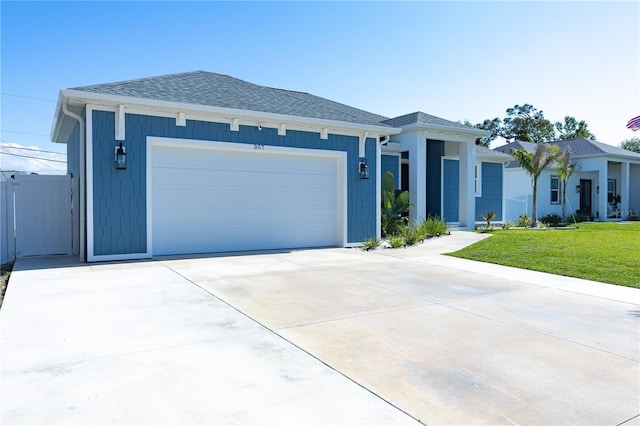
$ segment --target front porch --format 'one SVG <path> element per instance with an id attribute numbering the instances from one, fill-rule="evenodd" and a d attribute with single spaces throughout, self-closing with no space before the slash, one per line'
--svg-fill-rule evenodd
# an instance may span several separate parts
<path id="1" fill-rule="evenodd" d="M 588 216 L 594 220 L 607 221 L 617 221 L 640 217 L 640 162 L 622 161 L 600 159 L 598 160 L 584 160 L 580 162 L 581 169 L 578 174 L 579 182 L 576 186 L 576 190 L 579 194 L 579 204 L 576 213 Z"/>

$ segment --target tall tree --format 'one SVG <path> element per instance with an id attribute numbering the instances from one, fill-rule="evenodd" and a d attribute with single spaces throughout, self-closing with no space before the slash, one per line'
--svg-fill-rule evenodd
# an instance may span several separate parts
<path id="1" fill-rule="evenodd" d="M 490 132 L 490 135 L 479 139 L 475 142 L 477 144 L 489 147 L 491 142 L 497 138 L 497 137 L 502 136 L 502 120 L 497 117 L 492 119 L 486 119 L 481 123 L 476 124 L 475 127 Z"/>
<path id="2" fill-rule="evenodd" d="M 620 143 L 620 148 L 628 150 L 633 152 L 640 153 L 640 138 L 631 138 L 625 140 Z"/>
<path id="3" fill-rule="evenodd" d="M 575 163 L 572 163 L 571 158 L 571 149 L 568 145 L 565 150 L 559 155 L 556 167 L 556 171 L 560 180 L 562 184 L 562 221 L 566 223 L 566 191 L 569 179 L 574 171 L 575 169 Z"/>
<path id="4" fill-rule="evenodd" d="M 549 142 L 556 139 L 556 135 L 554 125 L 544 117 L 543 111 L 537 110 L 532 104 L 516 105 L 506 110 L 507 116 L 503 121 L 503 137 L 508 140 L 518 140 L 532 142 Z"/>
<path id="5" fill-rule="evenodd" d="M 589 131 L 587 122 L 583 120 L 579 121 L 575 118 L 571 116 L 564 116 L 564 122 L 556 122 L 555 127 L 559 134 L 559 138 L 562 140 L 581 138 L 596 140 L 595 135 Z"/>
<path id="6" fill-rule="evenodd" d="M 539 175 L 559 157 L 559 147 L 543 143 L 539 143 L 534 152 L 529 152 L 523 149 L 512 150 L 512 154 L 517 162 L 532 178 L 533 183 L 532 216 L 532 225 L 534 228 L 537 224 L 537 186 Z"/>

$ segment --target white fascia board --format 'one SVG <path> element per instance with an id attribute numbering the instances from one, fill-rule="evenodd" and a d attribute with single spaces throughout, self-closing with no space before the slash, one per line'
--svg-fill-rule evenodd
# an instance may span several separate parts
<path id="1" fill-rule="evenodd" d="M 490 132 L 478 129 L 472 128 L 468 128 L 454 127 L 430 124 L 420 123 L 413 123 L 406 126 L 401 127 L 403 132 L 415 131 L 430 131 L 439 132 L 444 134 L 457 135 L 466 135 L 478 137 L 482 137 L 490 135 Z"/>
<path id="2" fill-rule="evenodd" d="M 120 104 L 125 104 L 128 109 L 136 107 L 145 110 L 149 109 L 158 112 L 163 112 L 175 118 L 176 112 L 185 112 L 186 116 L 203 117 L 208 116 L 210 121 L 212 116 L 220 119 L 224 122 L 230 122 L 235 118 L 246 122 L 262 124 L 267 127 L 279 128 L 282 123 L 286 123 L 288 129 L 297 130 L 304 130 L 313 129 L 317 132 L 321 132 L 324 127 L 340 134 L 359 135 L 364 132 L 369 132 L 370 136 L 378 135 L 382 136 L 393 135 L 401 133 L 402 129 L 379 125 L 370 125 L 289 115 L 237 109 L 194 104 L 187 104 L 178 102 L 104 94 L 68 89 L 60 91 L 62 97 L 73 103 L 88 103 L 110 107 L 116 107 Z"/>
<path id="3" fill-rule="evenodd" d="M 398 142 L 389 142 L 387 143 L 382 145 L 382 152 L 385 153 L 397 153 L 401 151 L 401 144 Z"/>
<path id="4" fill-rule="evenodd" d="M 54 113 L 54 117 L 50 133 L 50 137 L 51 141 L 57 142 L 57 138 L 59 134 L 61 125 L 62 123 L 60 115 L 62 112 L 62 108 L 63 96 L 61 91 L 58 96 L 58 99 L 56 104 L 56 108 Z"/>
<path id="5" fill-rule="evenodd" d="M 608 154 L 596 154 L 576 155 L 572 155 L 572 159 L 578 160 L 583 159 L 596 159 L 601 158 L 607 161 L 623 161 L 628 162 L 631 164 L 640 164 L 640 157 L 629 156 L 622 154 L 606 153 Z"/>
<path id="6" fill-rule="evenodd" d="M 505 154 L 506 155 L 504 155 L 481 154 L 476 152 L 476 158 L 489 161 L 496 162 L 503 162 L 514 161 L 514 158 Z"/>

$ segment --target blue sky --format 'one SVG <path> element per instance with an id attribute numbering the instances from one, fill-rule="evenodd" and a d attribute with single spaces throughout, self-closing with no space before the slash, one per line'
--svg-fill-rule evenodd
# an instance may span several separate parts
<path id="1" fill-rule="evenodd" d="M 629 119 L 640 114 L 640 2 L 618 2 L 168 2 L 1 2 L 1 141 L 38 149 L 64 152 L 64 146 L 48 141 L 59 89 L 195 70 L 223 73 L 258 84 L 307 92 L 390 117 L 420 110 L 443 118 L 476 122 L 505 115 L 505 109 L 516 104 L 531 103 L 553 121 L 561 121 L 566 114 L 588 122 L 590 130 L 603 142 L 617 146 L 623 139 L 640 136 L 624 127 Z M 12 159 L 3 154 L 1 167 L 5 170 Z M 49 163 L 52 168 L 62 163 Z"/>

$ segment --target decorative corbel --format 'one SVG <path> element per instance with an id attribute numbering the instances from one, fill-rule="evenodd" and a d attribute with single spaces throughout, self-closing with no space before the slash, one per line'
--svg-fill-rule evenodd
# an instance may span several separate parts
<path id="1" fill-rule="evenodd" d="M 176 126 L 186 126 L 186 114 L 183 112 L 179 112 L 176 118 Z"/>
<path id="2" fill-rule="evenodd" d="M 359 144 L 359 156 L 360 158 L 364 158 L 365 156 L 365 143 L 368 136 L 369 132 L 365 132 L 365 133 L 360 135 Z"/>
<path id="3" fill-rule="evenodd" d="M 125 108 L 123 104 L 118 105 L 118 110 L 116 114 L 115 127 L 115 140 L 125 140 Z"/>

